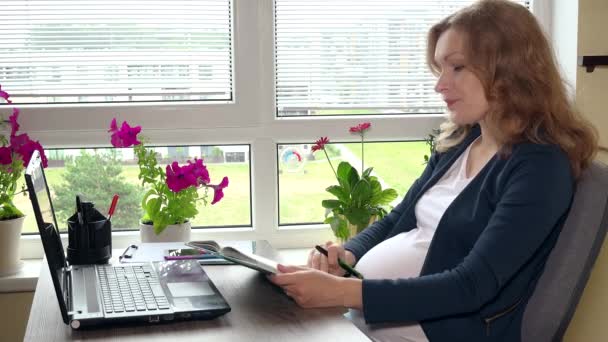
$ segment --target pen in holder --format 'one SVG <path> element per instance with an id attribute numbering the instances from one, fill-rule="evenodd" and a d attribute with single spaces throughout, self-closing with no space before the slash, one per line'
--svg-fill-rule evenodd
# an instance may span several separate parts
<path id="1" fill-rule="evenodd" d="M 68 240 L 67 257 L 70 264 L 100 264 L 107 263 L 111 256 L 112 245 L 111 240 L 111 221 L 95 209 L 92 202 L 81 202 L 80 196 L 76 196 L 76 213 L 69 218 L 67 222 L 68 226 Z"/>

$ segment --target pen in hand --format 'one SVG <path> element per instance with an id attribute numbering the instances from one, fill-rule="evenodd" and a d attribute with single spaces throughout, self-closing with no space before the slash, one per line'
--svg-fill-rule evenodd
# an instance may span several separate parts
<path id="1" fill-rule="evenodd" d="M 362 274 L 357 271 L 351 266 L 339 258 L 337 259 L 338 263 L 341 268 L 347 272 L 347 274 L 352 275 L 360 279 L 364 278 Z M 314 247 L 321 253 L 325 256 L 328 257 L 328 251 L 322 247 L 318 245 Z"/>

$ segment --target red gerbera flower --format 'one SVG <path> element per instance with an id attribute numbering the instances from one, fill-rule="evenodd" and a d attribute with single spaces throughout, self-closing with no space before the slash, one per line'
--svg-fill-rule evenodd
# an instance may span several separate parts
<path id="1" fill-rule="evenodd" d="M 352 133 L 361 133 L 370 128 L 372 123 L 366 122 L 363 123 L 359 124 L 356 126 L 350 127 L 349 132 Z"/>
<path id="2" fill-rule="evenodd" d="M 316 152 L 315 151 L 324 149 L 325 144 L 329 143 L 329 139 L 326 137 L 322 137 L 316 141 L 314 146 L 311 149 L 312 152 Z"/>

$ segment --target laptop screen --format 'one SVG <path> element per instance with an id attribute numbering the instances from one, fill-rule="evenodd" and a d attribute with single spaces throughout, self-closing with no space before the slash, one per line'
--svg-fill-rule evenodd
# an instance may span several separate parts
<path id="1" fill-rule="evenodd" d="M 27 187 L 39 230 L 44 250 L 62 314 L 65 323 L 68 324 L 67 307 L 65 298 L 67 298 L 67 281 L 64 269 L 67 265 L 64 251 L 57 225 L 50 196 L 50 192 L 45 177 L 39 152 L 35 151 L 26 169 L 25 175 Z"/>

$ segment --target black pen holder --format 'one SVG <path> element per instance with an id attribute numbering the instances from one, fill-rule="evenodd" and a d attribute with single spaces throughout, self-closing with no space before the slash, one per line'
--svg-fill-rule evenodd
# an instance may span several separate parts
<path id="1" fill-rule="evenodd" d="M 111 257 L 112 246 L 111 235 L 111 222 L 104 216 L 91 206 L 84 219 L 84 225 L 80 225 L 77 213 L 73 215 L 67 220 L 68 228 L 68 239 L 67 258 L 70 264 L 106 264 Z"/>

